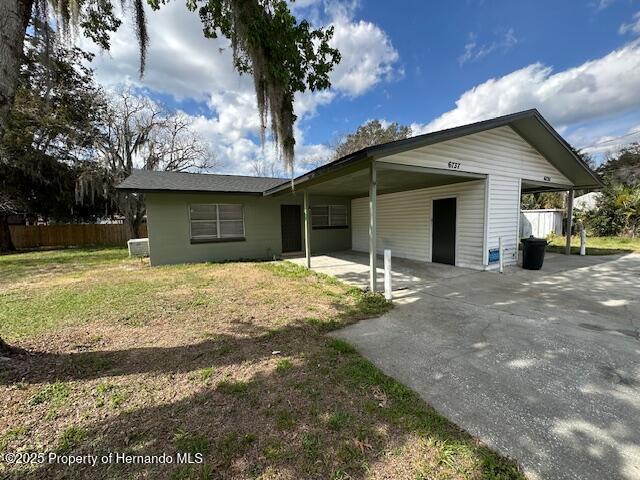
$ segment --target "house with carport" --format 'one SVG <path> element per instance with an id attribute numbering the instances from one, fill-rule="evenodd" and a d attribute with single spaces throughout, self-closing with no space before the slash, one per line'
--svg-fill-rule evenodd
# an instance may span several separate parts
<path id="1" fill-rule="evenodd" d="M 423 262 L 435 262 L 480 270 L 496 270 L 500 257 L 505 266 L 517 263 L 521 195 L 528 192 L 568 191 L 570 212 L 574 190 L 598 189 L 601 181 L 536 109 L 484 121 L 365 148 L 292 179 L 209 174 L 136 171 L 117 187 L 120 191 L 144 194 L 146 200 L 150 261 L 152 265 L 176 263 L 280 258 L 287 255 L 305 255 L 309 267 L 315 254 L 347 250 L 369 253 L 370 289 L 376 290 L 377 255 L 390 248 L 393 256 Z"/>

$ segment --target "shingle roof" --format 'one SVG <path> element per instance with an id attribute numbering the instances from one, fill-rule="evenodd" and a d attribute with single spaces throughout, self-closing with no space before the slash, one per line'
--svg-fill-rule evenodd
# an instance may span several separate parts
<path id="1" fill-rule="evenodd" d="M 124 191 L 149 192 L 166 192 L 173 191 L 196 192 L 206 192 L 260 194 L 267 190 L 290 180 L 280 178 L 258 177 L 233 175 L 203 174 L 179 172 L 172 172 L 137 170 L 115 188 Z"/>

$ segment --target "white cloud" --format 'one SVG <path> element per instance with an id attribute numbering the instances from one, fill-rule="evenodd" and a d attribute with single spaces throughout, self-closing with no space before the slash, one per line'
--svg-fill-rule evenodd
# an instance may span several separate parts
<path id="1" fill-rule="evenodd" d="M 188 12 L 181 2 L 169 2 L 156 12 L 147 10 L 150 41 L 144 79 L 138 79 L 138 51 L 134 30 L 127 20 L 113 37 L 111 51 L 99 52 L 97 47 L 83 39 L 83 47 L 98 53 L 93 65 L 98 81 L 109 88 L 124 83 L 146 88 L 181 99 L 189 98 L 207 104 L 216 115 L 197 117 L 197 128 L 212 144 L 218 158 L 226 164 L 226 170 L 230 172 L 251 173 L 249 163 L 256 158 L 275 155 L 274 145 L 266 144 L 264 150 L 257 141 L 260 128 L 252 78 L 248 75 L 240 76 L 233 68 L 231 48 L 227 39 L 205 39 L 197 13 Z M 331 74 L 332 90 L 318 92 L 305 92 L 296 95 L 294 107 L 299 123 L 315 115 L 318 107 L 330 103 L 343 96 L 355 97 L 366 92 L 379 83 L 395 78 L 398 74 L 395 66 L 399 56 L 385 32 L 371 22 L 353 20 L 353 15 L 358 5 L 357 1 L 336 3 L 317 0 L 295 1 L 294 14 L 316 10 L 316 20 L 334 26 L 335 33 L 331 43 L 341 51 L 343 61 Z M 322 145 L 306 145 L 298 125 L 296 129 L 296 157 L 299 165 L 316 162 L 321 155 L 327 155 L 327 147 Z"/>
<path id="2" fill-rule="evenodd" d="M 458 58 L 458 63 L 461 66 L 468 62 L 481 60 L 495 51 L 501 51 L 504 53 L 512 49 L 519 41 L 513 28 L 509 28 L 499 39 L 486 44 L 478 44 L 477 34 L 470 32 L 469 35 L 469 41 L 465 44 L 463 53 Z"/>
<path id="3" fill-rule="evenodd" d="M 636 35 L 640 35 L 640 11 L 633 16 L 633 20 L 631 22 L 623 24 L 619 27 L 619 33 L 622 35 L 629 33 L 635 34 Z"/>
<path id="4" fill-rule="evenodd" d="M 617 0 L 600 0 L 595 3 L 595 7 L 597 11 L 603 10 L 614 4 Z"/>
<path id="5" fill-rule="evenodd" d="M 425 125 L 413 125 L 415 134 L 461 125 L 531 108 L 538 108 L 544 116 L 559 128 L 640 108 L 640 40 L 628 44 L 600 58 L 586 62 L 579 66 L 555 73 L 552 68 L 539 63 L 533 64 L 498 78 L 493 78 L 463 93 L 456 102 L 456 107 Z"/>
<path id="6" fill-rule="evenodd" d="M 337 90 L 352 96 L 357 96 L 362 94 L 378 83 L 384 80 L 391 80 L 396 72 L 394 67 L 399 57 L 398 53 L 393 47 L 389 38 L 384 31 L 371 22 L 363 21 L 354 22 L 348 18 L 342 15 L 335 18 L 331 25 L 336 29 L 331 44 L 341 52 L 342 60 L 331 74 L 332 85 Z"/>
<path id="7" fill-rule="evenodd" d="M 619 135 L 613 135 L 609 134 L 600 136 L 593 142 L 594 135 L 588 129 L 585 136 L 585 132 L 576 132 L 572 137 L 576 145 L 581 145 L 582 151 L 597 156 L 618 150 L 622 147 L 632 142 L 636 142 L 640 141 L 640 125 L 635 125 Z"/>

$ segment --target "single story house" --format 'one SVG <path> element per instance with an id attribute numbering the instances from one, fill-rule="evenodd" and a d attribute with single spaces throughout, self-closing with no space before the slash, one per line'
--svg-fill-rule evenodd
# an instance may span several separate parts
<path id="1" fill-rule="evenodd" d="M 521 193 L 542 191 L 569 191 L 571 201 L 574 189 L 592 189 L 601 187 L 600 180 L 535 109 L 480 122 L 365 148 L 293 179 L 286 179 L 225 175 L 136 171 L 117 187 L 120 191 L 144 193 L 146 202 L 151 264 L 276 258 L 288 253 L 305 252 L 309 266 L 311 254 L 350 249 L 369 253 L 371 290 L 376 290 L 376 255 L 389 248 L 394 256 L 428 262 L 438 262 L 482 270 L 494 270 L 502 244 L 502 261 L 508 265 L 517 262 Z"/>

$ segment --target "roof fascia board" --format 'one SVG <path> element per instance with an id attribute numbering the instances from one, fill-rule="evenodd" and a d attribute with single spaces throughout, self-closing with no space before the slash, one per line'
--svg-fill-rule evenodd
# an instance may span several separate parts
<path id="1" fill-rule="evenodd" d="M 116 187 L 117 190 L 124 193 L 153 193 L 176 194 L 203 194 L 226 195 L 255 196 L 262 196 L 262 192 L 249 192 L 227 191 L 196 190 L 161 189 L 141 189 L 122 187 Z"/>
<path id="2" fill-rule="evenodd" d="M 583 169 L 593 178 L 595 182 L 594 186 L 603 187 L 604 185 L 602 181 L 580 157 L 573 150 L 563 137 L 559 135 L 555 129 L 548 123 L 540 113 L 536 109 L 535 113 L 535 117 L 558 142 L 562 144 L 565 148 Z"/>
<path id="3" fill-rule="evenodd" d="M 310 187 L 362 169 L 369 165 L 371 159 L 368 157 L 355 157 L 353 158 L 347 157 L 340 164 L 334 163 L 325 165 L 326 169 L 320 171 L 317 169 L 294 180 L 294 186 L 292 189 L 290 181 L 265 191 L 263 196 L 268 196 L 288 193 L 292 193 L 298 188 L 302 189 Z"/>
<path id="4" fill-rule="evenodd" d="M 427 173 L 437 175 L 458 176 L 473 179 L 482 179 L 487 177 L 487 175 L 478 173 L 468 172 L 457 170 L 453 170 L 419 166 L 394 163 L 377 160 L 376 163 L 380 170 L 392 170 L 419 173 Z"/>

